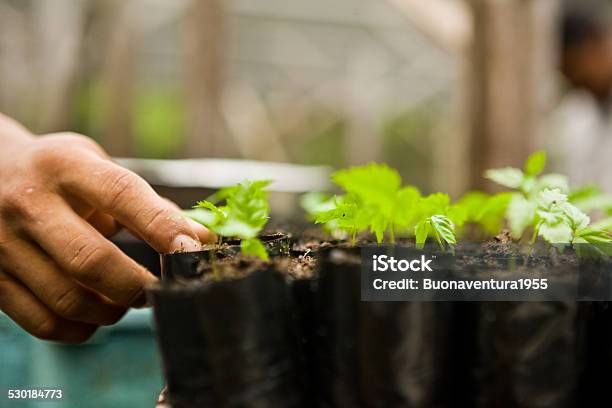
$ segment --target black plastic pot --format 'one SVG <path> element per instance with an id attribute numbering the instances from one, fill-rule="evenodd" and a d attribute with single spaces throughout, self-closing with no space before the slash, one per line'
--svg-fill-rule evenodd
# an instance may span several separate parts
<path id="1" fill-rule="evenodd" d="M 419 302 L 360 302 L 361 271 L 359 249 L 333 249 L 322 253 L 320 261 L 320 276 L 316 302 L 318 321 L 315 340 L 318 371 L 317 380 L 320 404 L 324 407 L 435 407 L 443 400 L 443 390 L 436 396 L 435 387 L 448 359 L 445 355 L 450 339 L 444 334 L 449 322 L 448 304 Z"/>
<path id="2" fill-rule="evenodd" d="M 579 363 L 578 339 L 576 330 L 577 304 L 570 302 L 482 302 L 480 316 L 479 354 L 480 362 L 477 377 L 480 391 L 477 405 L 483 407 L 574 407 L 578 381 Z"/>
<path id="3" fill-rule="evenodd" d="M 165 284 L 149 292 L 154 311 L 158 340 L 162 357 L 168 392 L 168 400 L 173 408 L 190 407 L 299 407 L 312 406 L 304 394 L 306 382 L 299 358 L 300 346 L 295 333 L 295 322 L 291 314 L 292 302 L 284 276 L 273 270 L 260 270 L 240 279 L 214 282 L 192 282 L 188 285 Z"/>
<path id="4" fill-rule="evenodd" d="M 296 354 L 299 364 L 303 371 L 303 387 L 304 395 L 308 395 L 313 405 L 311 406 L 316 406 L 315 402 L 316 396 L 316 384 L 315 380 L 317 372 L 314 337 L 316 326 L 317 318 L 315 306 L 315 288 L 316 282 L 314 278 L 295 279 L 289 282 L 289 289 L 292 299 L 292 308 L 290 312 L 297 337 L 298 347 Z"/>
<path id="5" fill-rule="evenodd" d="M 580 305 L 580 320 L 583 334 L 580 338 L 584 348 L 583 362 L 581 369 L 582 376 L 579 386 L 579 393 L 578 406 L 612 406 L 612 396 L 609 391 L 610 377 L 610 371 L 612 367 L 612 302 L 606 301 L 583 301 Z M 603 299 L 609 296 L 612 271 L 612 263 L 610 259 L 600 259 L 583 259 L 580 264 L 580 276 L 579 287 L 580 295 L 586 299 L 593 297 Z"/>
<path id="6" fill-rule="evenodd" d="M 581 319 L 584 323 L 584 335 L 581 339 L 583 343 L 584 359 L 581 368 L 581 380 L 579 385 L 578 400 L 576 406 L 612 406 L 612 396 L 610 392 L 610 371 L 612 367 L 612 302 L 582 302 Z"/>
<path id="7" fill-rule="evenodd" d="M 184 279 L 182 280 L 196 279 L 202 276 L 204 270 L 209 269 L 212 253 L 218 259 L 232 257 L 240 253 L 240 240 L 226 240 L 219 247 L 213 246 L 202 251 L 165 254 L 160 255 L 162 279 L 167 280 L 171 280 Z M 265 235 L 260 237 L 269 255 L 272 257 L 289 255 L 290 239 L 288 235 L 280 233 Z"/>
<path id="8" fill-rule="evenodd" d="M 470 387 L 474 393 L 474 398 L 466 401 L 472 406 L 484 407 L 575 407 L 582 349 L 579 313 L 580 308 L 576 299 L 566 301 L 516 301 L 476 302 L 472 308 L 464 308 L 466 321 L 472 321 L 471 339 L 463 342 L 477 346 L 470 351 L 475 354 L 472 360 L 469 378 L 475 383 Z M 556 275 L 556 284 L 572 288 L 575 277 L 570 267 L 564 269 L 560 265 L 552 266 L 556 262 L 554 258 L 539 256 L 528 256 L 522 264 L 531 277 Z M 513 273 L 506 260 L 488 256 L 487 268 L 483 269 L 478 265 L 470 272 L 476 275 L 501 279 L 511 278 Z M 513 278 L 525 277 L 520 275 Z"/>

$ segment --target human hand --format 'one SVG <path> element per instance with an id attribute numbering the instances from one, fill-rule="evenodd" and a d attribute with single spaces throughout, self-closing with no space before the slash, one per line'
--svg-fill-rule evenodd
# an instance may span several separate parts
<path id="1" fill-rule="evenodd" d="M 39 338 L 74 343 L 82 342 L 91 336 L 98 326 L 112 324 L 122 317 L 128 307 L 145 305 L 143 288 L 157 280 L 153 275 L 128 257 L 106 239 L 122 225 L 141 237 L 159 252 L 200 249 L 199 240 L 207 240 L 211 235 L 204 227 L 181 216 L 177 207 L 159 197 L 147 183 L 133 173 L 111 162 L 101 148 L 88 138 L 74 134 L 53 134 L 35 138 L 19 127 L 24 134 L 5 143 L 0 154 L 0 286 L 0 308 L 27 331 Z M 0 141 L 4 129 L 0 123 Z"/>

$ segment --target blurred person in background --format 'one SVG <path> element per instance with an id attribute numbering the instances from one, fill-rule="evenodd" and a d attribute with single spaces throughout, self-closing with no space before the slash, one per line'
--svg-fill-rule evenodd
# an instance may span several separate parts
<path id="1" fill-rule="evenodd" d="M 582 10 L 567 10 L 564 14 L 560 28 L 561 69 L 569 88 L 556 113 L 556 131 L 551 136 L 550 149 L 556 157 L 561 172 L 569 175 L 574 185 L 579 186 L 595 182 L 608 192 L 612 191 L 612 34 L 606 21 L 593 11 L 581 9 Z"/>

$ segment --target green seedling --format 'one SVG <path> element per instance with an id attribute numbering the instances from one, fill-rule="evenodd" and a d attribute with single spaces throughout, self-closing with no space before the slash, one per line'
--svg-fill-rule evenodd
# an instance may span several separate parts
<path id="1" fill-rule="evenodd" d="M 486 234 L 491 235 L 497 234 L 502 228 L 508 206 L 513 196 L 512 192 L 505 192 L 491 195 L 478 191 L 473 191 L 467 193 L 455 203 L 455 207 L 461 209 L 465 215 L 465 222 L 479 225 Z"/>
<path id="2" fill-rule="evenodd" d="M 300 204 L 306 213 L 307 217 L 309 221 L 316 222 L 318 215 L 334 209 L 338 206 L 335 202 L 336 197 L 326 193 L 320 192 L 310 192 L 301 196 L 300 200 Z M 328 221 L 323 223 L 323 228 L 326 233 L 337 239 L 346 239 L 348 234 L 340 227 L 337 219 L 331 219 Z"/>
<path id="3" fill-rule="evenodd" d="M 608 244 L 612 243 L 612 237 L 604 230 L 599 228 L 595 225 L 591 225 L 589 216 L 568 201 L 568 196 L 564 194 L 558 189 L 545 189 L 539 193 L 537 198 L 538 206 L 536 212 L 536 222 L 532 242 L 538 235 L 551 244 L 591 244 L 593 250 L 607 252 L 608 245 L 597 245 L 600 244 Z"/>
<path id="4" fill-rule="evenodd" d="M 188 216 L 204 225 L 220 237 L 241 238 L 241 251 L 244 255 L 258 257 L 267 261 L 269 257 L 264 245 L 257 237 L 266 224 L 269 218 L 269 211 L 268 196 L 265 190 L 271 181 L 245 181 L 234 186 L 221 189 L 206 200 L 198 202 L 194 209 L 186 213 Z M 225 201 L 224 205 L 218 204 Z"/>
<path id="5" fill-rule="evenodd" d="M 567 177 L 556 173 L 541 175 L 546 163 L 546 154 L 541 150 L 531 155 L 526 161 L 522 170 L 510 167 L 485 171 L 485 177 L 503 186 L 516 190 L 512 195 L 507 207 L 506 216 L 510 230 L 514 238 L 519 239 L 527 228 L 534 225 L 538 206 L 537 198 L 538 193 L 546 189 L 557 189 L 566 195 L 569 191 L 569 185 Z"/>
<path id="6" fill-rule="evenodd" d="M 393 244 L 398 234 L 415 235 L 418 245 L 423 245 L 428 237 L 432 237 L 442 246 L 456 244 L 455 229 L 458 224 L 462 224 L 465 218 L 462 209 L 451 206 L 447 195 L 439 193 L 424 197 L 415 186 L 402 186 L 401 178 L 397 171 L 383 164 L 372 163 L 367 165 L 338 171 L 332 175 L 332 181 L 344 190 L 344 194 L 326 202 L 326 208 L 319 211 L 312 206 L 309 213 L 316 223 L 327 225 L 333 223 L 334 228 L 344 231 L 351 237 L 351 242 L 355 244 L 357 233 L 369 231 L 375 235 L 378 243 L 383 242 L 386 236 Z"/>

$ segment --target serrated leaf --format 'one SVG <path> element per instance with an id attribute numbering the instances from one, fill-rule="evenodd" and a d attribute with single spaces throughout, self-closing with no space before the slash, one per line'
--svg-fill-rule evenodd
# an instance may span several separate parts
<path id="1" fill-rule="evenodd" d="M 207 227 L 216 223 L 217 217 L 214 212 L 203 208 L 196 208 L 189 210 L 184 210 L 183 214 L 189 218 Z"/>
<path id="2" fill-rule="evenodd" d="M 204 209 L 209 211 L 210 212 L 215 215 L 215 217 L 214 221 L 216 222 L 220 222 L 226 218 L 226 213 L 221 209 L 211 202 L 207 201 L 199 201 L 196 206 L 196 208 Z"/>
<path id="3" fill-rule="evenodd" d="M 559 205 L 561 209 L 562 209 L 570 223 L 571 228 L 575 231 L 586 228 L 590 222 L 590 218 L 584 213 L 573 205 L 566 202 Z"/>
<path id="4" fill-rule="evenodd" d="M 422 206 L 426 209 L 427 212 L 434 213 L 446 211 L 449 206 L 450 202 L 450 198 L 448 194 L 442 193 L 434 193 L 422 198 L 421 202 Z"/>
<path id="5" fill-rule="evenodd" d="M 318 213 L 315 218 L 315 223 L 318 224 L 324 224 L 336 219 L 340 218 L 342 213 L 338 209 L 334 208 L 334 209 L 329 210 Z"/>
<path id="6" fill-rule="evenodd" d="M 485 173 L 485 177 L 503 186 L 516 189 L 520 188 L 523 182 L 525 176 L 523 172 L 519 169 L 514 168 L 510 167 L 504 168 L 487 170 Z"/>
<path id="7" fill-rule="evenodd" d="M 326 223 L 335 222 L 338 228 L 349 233 L 354 236 L 357 233 L 367 230 L 370 222 L 375 214 L 368 211 L 368 209 L 363 207 L 359 199 L 353 195 L 349 194 L 345 196 L 334 198 L 334 202 L 335 208 L 319 213 L 315 219 L 315 223 Z"/>
<path id="8" fill-rule="evenodd" d="M 269 212 L 268 197 L 265 189 L 271 182 L 267 180 L 255 181 L 248 180 L 233 186 L 221 189 L 207 200 L 198 202 L 197 207 L 212 212 L 215 216 L 214 221 L 208 223 L 207 227 L 220 236 L 241 238 L 243 242 L 253 240 L 261 231 L 267 222 Z M 225 199 L 225 205 L 221 206 L 214 204 Z M 250 244 L 247 242 L 247 249 Z"/>
<path id="9" fill-rule="evenodd" d="M 456 245 L 455 228 L 452 222 L 447 216 L 441 215 L 435 215 L 430 217 L 430 224 L 434 232 L 438 239 L 439 244 L 441 240 L 449 245 Z"/>
<path id="10" fill-rule="evenodd" d="M 559 189 L 545 189 L 538 194 L 537 201 L 538 205 L 543 208 L 547 209 L 554 205 L 559 205 L 563 203 L 567 202 L 567 195 L 561 193 Z"/>
<path id="11" fill-rule="evenodd" d="M 537 151 L 530 155 L 526 161 L 524 167 L 524 171 L 526 175 L 533 176 L 537 175 L 542 172 L 545 166 L 546 162 L 546 153 L 543 151 Z"/>
<path id="12" fill-rule="evenodd" d="M 371 163 L 365 166 L 355 167 L 338 171 L 332 175 L 332 180 L 344 189 L 347 193 L 355 195 L 365 203 L 372 202 L 376 204 L 386 211 L 391 211 L 395 197 L 401 186 L 401 178 L 398 172 L 384 164 Z"/>
<path id="13" fill-rule="evenodd" d="M 254 256 L 259 258 L 265 261 L 269 261 L 269 256 L 266 250 L 264 244 L 260 240 L 256 238 L 250 239 L 243 239 L 241 242 L 241 251 L 244 255 L 249 256 Z"/>
<path id="14" fill-rule="evenodd" d="M 553 225 L 551 224 L 556 224 L 562 222 L 563 222 L 563 214 L 559 211 L 558 210 L 552 211 L 548 209 L 544 210 L 537 210 L 537 215 L 541 222 L 547 223 Z"/>
<path id="15" fill-rule="evenodd" d="M 563 222 L 559 222 L 558 224 L 550 225 L 545 223 L 540 226 L 539 230 L 539 234 L 548 242 L 553 244 L 560 243 L 568 243 L 572 242 L 573 232 L 570 226 Z"/>

